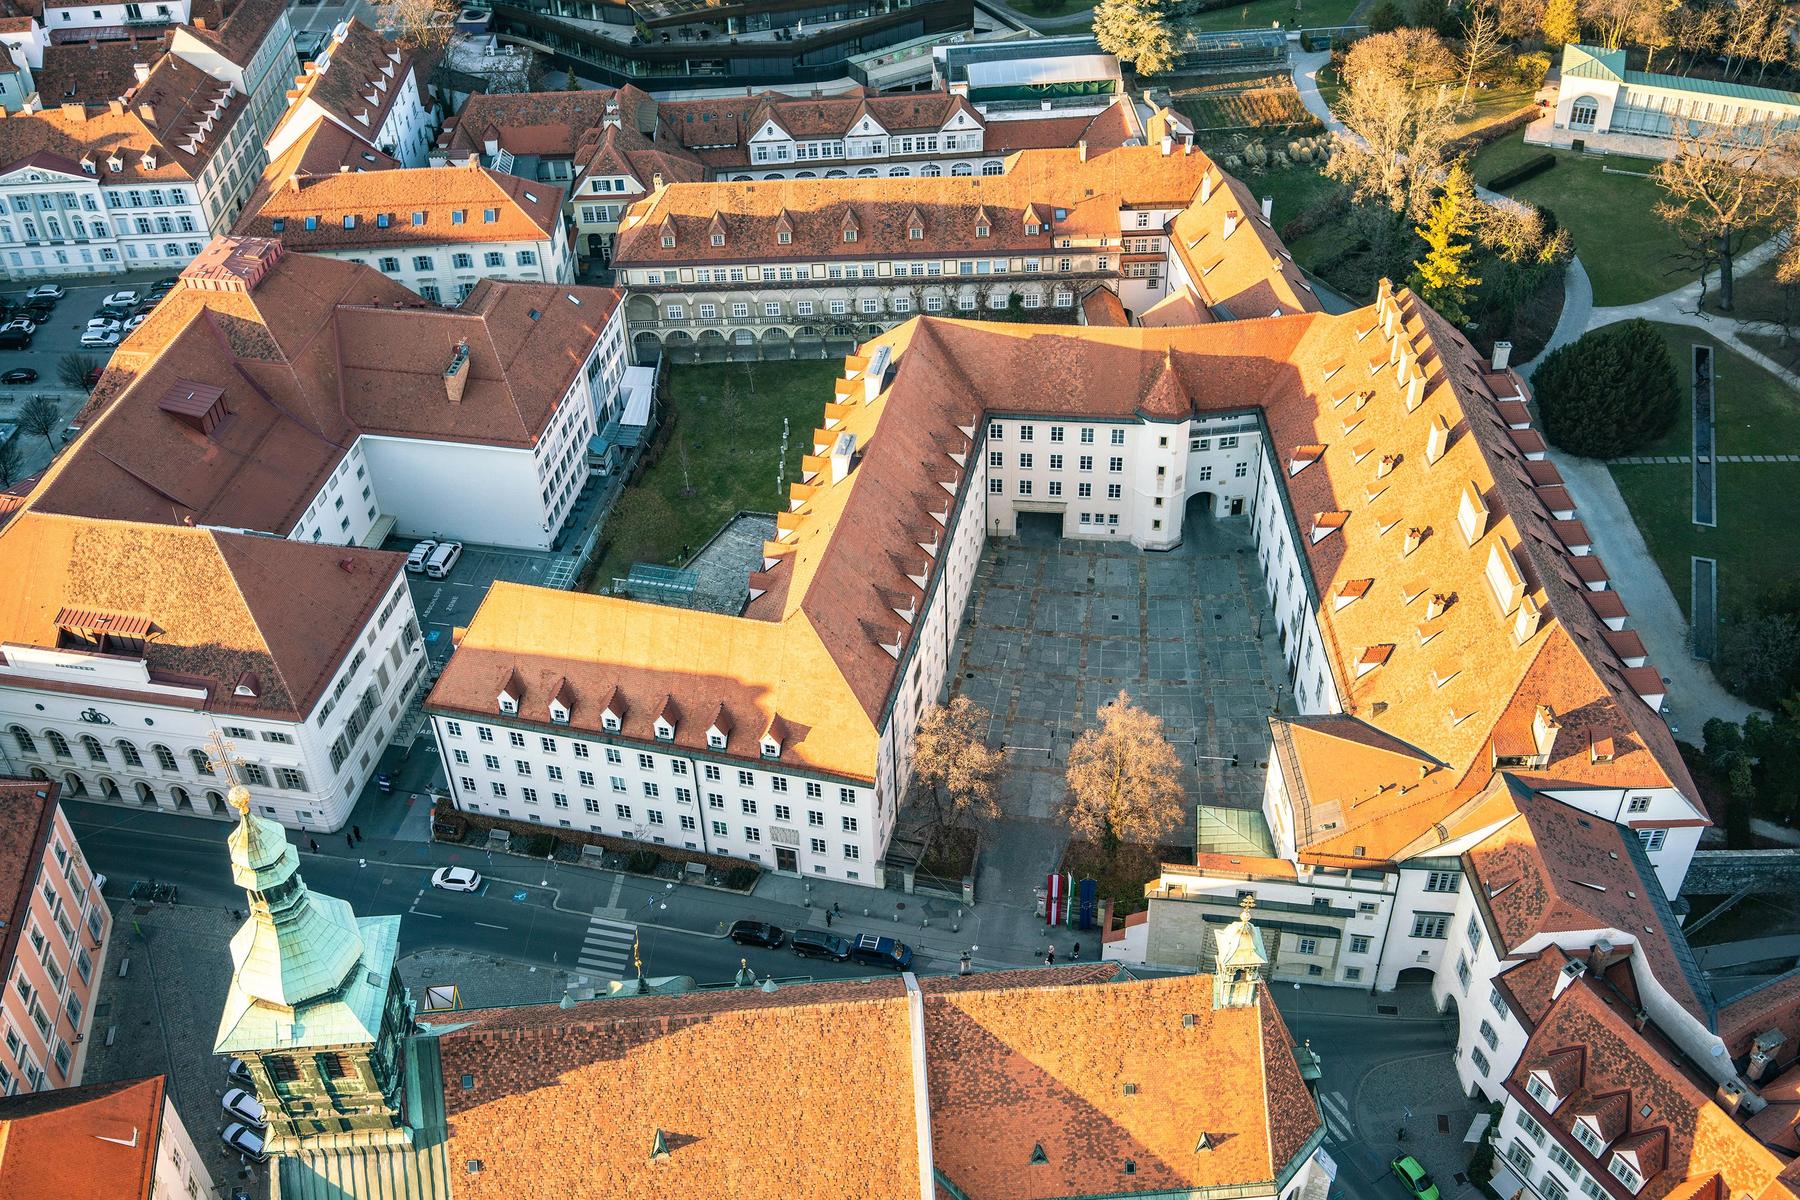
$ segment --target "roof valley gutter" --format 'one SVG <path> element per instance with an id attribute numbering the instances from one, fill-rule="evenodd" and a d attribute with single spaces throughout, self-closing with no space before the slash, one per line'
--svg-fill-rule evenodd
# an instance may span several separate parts
<path id="1" fill-rule="evenodd" d="M 914 1102 L 915 1133 L 917 1142 L 920 1200 L 936 1200 L 936 1176 L 934 1168 L 923 999 L 916 975 L 909 970 L 903 975 L 908 1008 Z"/>

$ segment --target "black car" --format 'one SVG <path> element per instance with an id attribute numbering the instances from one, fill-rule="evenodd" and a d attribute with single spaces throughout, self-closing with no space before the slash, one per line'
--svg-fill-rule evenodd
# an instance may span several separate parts
<path id="1" fill-rule="evenodd" d="M 821 958 L 840 962 L 849 960 L 852 948 L 847 940 L 827 932 L 805 929 L 796 931 L 789 937 L 789 943 L 796 956 L 811 958 Z"/>
<path id="2" fill-rule="evenodd" d="M 766 922 L 748 921 L 737 921 L 730 928 L 728 935 L 731 940 L 740 945 L 750 945 L 771 948 L 779 947 L 783 943 L 785 935 L 782 929 Z"/>
<path id="3" fill-rule="evenodd" d="M 12 330 L 10 331 L 0 332 L 0 349 L 25 349 L 31 347 L 33 335 L 20 330 Z"/>
<path id="4" fill-rule="evenodd" d="M 39 377 L 37 370 L 27 368 L 17 368 L 6 372 L 0 376 L 0 384 L 14 385 L 34 383 Z"/>
<path id="5" fill-rule="evenodd" d="M 894 939 L 876 935 L 864 934 L 858 936 L 851 946 L 851 954 L 859 963 L 900 971 L 909 970 L 913 957 L 913 951 L 909 946 Z"/>

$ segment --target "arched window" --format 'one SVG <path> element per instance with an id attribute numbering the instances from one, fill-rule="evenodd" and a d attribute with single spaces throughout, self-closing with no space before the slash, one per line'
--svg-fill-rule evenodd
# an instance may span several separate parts
<path id="1" fill-rule="evenodd" d="M 66 739 L 58 732 L 50 729 L 45 735 L 50 744 L 55 755 L 62 758 L 72 758 L 70 747 Z"/>
<path id="2" fill-rule="evenodd" d="M 942 177 L 942 169 L 940 165 L 933 163 L 929 163 L 921 166 L 920 173 L 922 177 Z"/>
<path id="3" fill-rule="evenodd" d="M 120 799 L 120 792 L 117 783 L 109 777 L 102 777 L 101 782 L 102 795 L 108 799 Z"/>
<path id="4" fill-rule="evenodd" d="M 90 735 L 81 735 L 80 740 L 91 763 L 106 764 L 108 760 L 104 748 L 98 740 Z"/>
<path id="5" fill-rule="evenodd" d="M 71 772 L 65 775 L 65 791 L 74 796 L 83 796 L 88 794 L 88 790 L 84 780 L 77 774 Z"/>
<path id="6" fill-rule="evenodd" d="M 213 770 L 205 752 L 199 749 L 194 749 L 189 752 L 190 758 L 194 765 L 196 772 L 202 775 L 213 775 Z"/>
<path id="7" fill-rule="evenodd" d="M 890 169 L 890 177 L 910 177 L 910 169 L 906 167 L 895 167 Z"/>
<path id="8" fill-rule="evenodd" d="M 951 173 L 954 176 L 970 176 L 974 173 L 971 165 L 965 162 L 958 162 L 953 165 Z"/>
<path id="9" fill-rule="evenodd" d="M 147 783 L 139 781 L 135 786 L 138 802 L 145 805 L 155 805 L 157 802 L 155 790 Z"/>
<path id="10" fill-rule="evenodd" d="M 166 745 L 158 744 L 153 744 L 151 748 L 154 756 L 158 762 L 160 769 L 169 772 L 175 772 L 179 770 L 177 761 L 173 753 Z"/>
<path id="11" fill-rule="evenodd" d="M 1002 163 L 998 161 L 988 161 L 983 164 L 981 173 L 985 176 L 995 176 L 1003 173 L 1004 168 Z"/>
<path id="12" fill-rule="evenodd" d="M 27 730 L 17 724 L 10 727 L 10 731 L 20 751 L 25 754 L 36 755 L 38 751 L 35 741 Z"/>
<path id="13" fill-rule="evenodd" d="M 135 767 L 143 767 L 143 762 L 139 752 L 133 743 L 121 739 L 117 744 L 123 759 L 127 765 Z"/>
<path id="14" fill-rule="evenodd" d="M 1580 97 L 1574 101 L 1571 109 L 1570 124 L 1572 128 L 1592 129 L 1597 121 L 1598 110 L 1597 101 L 1591 97 Z"/>

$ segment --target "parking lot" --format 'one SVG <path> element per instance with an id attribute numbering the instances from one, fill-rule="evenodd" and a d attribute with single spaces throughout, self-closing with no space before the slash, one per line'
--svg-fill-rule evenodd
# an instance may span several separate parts
<path id="1" fill-rule="evenodd" d="M 66 387 L 59 378 L 59 364 L 69 354 L 79 354 L 102 366 L 110 359 L 111 349 L 81 347 L 81 339 L 88 321 L 97 314 L 103 299 L 112 292 L 129 289 L 143 293 L 148 284 L 166 272 L 141 272 L 124 276 L 110 276 L 90 282 L 60 281 L 66 292 L 48 319 L 38 326 L 30 349 L 0 349 L 0 375 L 23 367 L 37 371 L 38 379 L 30 384 L 0 385 L 0 423 L 16 423 L 22 407 L 36 395 L 47 395 L 59 401 L 64 427 L 80 410 L 87 398 L 86 389 Z M 43 469 L 53 457 L 51 446 L 43 437 L 20 433 L 20 460 L 14 478 L 27 476 Z M 4 290 L 7 298 L 18 302 L 33 283 L 22 280 Z M 61 430 L 54 437 L 58 450 L 69 439 Z"/>
<path id="2" fill-rule="evenodd" d="M 435 580 L 418 573 L 407 576 L 431 663 L 440 668 L 450 655 L 450 632 L 455 627 L 467 624 L 494 581 L 501 580 L 544 586 L 566 586 L 564 580 L 571 567 L 570 556 L 546 552 L 465 544 L 463 554 L 446 579 Z M 410 551 L 416 539 L 390 539 L 382 548 L 402 552 Z"/>

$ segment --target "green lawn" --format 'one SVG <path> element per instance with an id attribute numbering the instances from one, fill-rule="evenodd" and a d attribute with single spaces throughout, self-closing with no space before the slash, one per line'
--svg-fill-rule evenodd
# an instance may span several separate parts
<path id="1" fill-rule="evenodd" d="M 1694 271 L 1675 269 L 1672 259 L 1680 250 L 1678 240 L 1653 211 L 1662 190 L 1648 177 L 1602 173 L 1603 165 L 1619 170 L 1649 171 L 1654 163 L 1612 156 L 1601 158 L 1525 145 L 1519 132 L 1484 147 L 1473 160 L 1476 182 L 1486 185 L 1491 178 L 1542 153 L 1554 153 L 1560 160 L 1556 168 L 1509 189 L 1510 194 L 1552 208 L 1559 222 L 1569 230 L 1593 285 L 1596 306 L 1624 305 L 1650 299 L 1694 279 Z"/>
<path id="2" fill-rule="evenodd" d="M 1533 102 L 1535 90 L 1516 86 L 1501 87 L 1497 86 L 1485 90 L 1477 89 L 1471 91 L 1468 108 L 1458 113 L 1455 126 L 1456 136 L 1463 136 L 1509 117 Z"/>
<path id="3" fill-rule="evenodd" d="M 1771 498 L 1800 492 L 1800 464 L 1719 463 L 1718 470 L 1719 524 L 1711 529 L 1693 526 L 1691 470 L 1688 465 L 1612 466 L 1610 470 L 1684 613 L 1690 602 L 1690 556 L 1712 557 L 1719 561 L 1720 612 L 1727 614 L 1744 608 L 1769 586 L 1792 580 L 1794 562 L 1800 561 L 1800 529 Z M 1644 455 L 1691 454 L 1691 410 L 1684 399 L 1691 395 L 1691 346 L 1697 342 L 1714 346 L 1715 360 L 1718 454 L 1795 453 L 1800 444 L 1800 401 L 1780 381 L 1696 329 L 1659 326 L 1675 355 L 1685 405 L 1675 431 Z"/>
<path id="4" fill-rule="evenodd" d="M 674 428 L 658 459 L 621 496 L 601 536 L 608 548 L 592 578 L 591 590 L 605 590 L 635 562 L 675 564 L 706 541 L 739 510 L 770 512 L 786 509 L 786 484 L 799 477 L 800 461 L 832 395 L 832 383 L 843 367 L 840 359 L 801 362 L 679 365 L 666 367 Z M 776 480 L 784 417 L 789 421 L 788 452 L 778 491 Z"/>
<path id="5" fill-rule="evenodd" d="M 1793 303 L 1787 293 L 1789 289 L 1778 284 L 1774 278 L 1779 261 L 1773 258 L 1750 272 L 1734 271 L 1733 317 L 1742 321 L 1780 321 L 1791 309 L 1800 314 L 1800 304 Z M 1719 313 L 1716 277 L 1714 283 L 1709 287 L 1704 307 L 1706 311 Z M 1754 242 L 1746 240 L 1746 249 L 1753 247 Z"/>
<path id="6" fill-rule="evenodd" d="M 1296 164 L 1286 168 L 1269 170 L 1259 175 L 1243 177 L 1245 184 L 1259 200 L 1265 196 L 1273 198 L 1272 221 L 1277 230 L 1320 200 L 1326 198 L 1341 187 L 1311 166 Z M 1295 248 L 1289 247 L 1303 267 L 1308 263 Z"/>
<path id="7" fill-rule="evenodd" d="M 1277 23 L 1285 28 L 1326 27 L 1346 24 L 1355 8 L 1355 0 L 1249 0 L 1247 2 L 1182 18 L 1181 27 L 1206 31 L 1266 29 Z"/>

